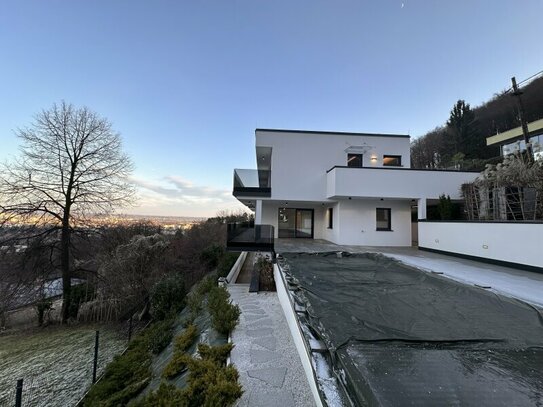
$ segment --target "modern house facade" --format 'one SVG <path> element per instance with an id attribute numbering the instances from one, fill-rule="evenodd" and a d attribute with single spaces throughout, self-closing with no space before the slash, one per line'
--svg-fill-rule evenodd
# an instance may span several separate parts
<path id="1" fill-rule="evenodd" d="M 412 212 L 416 211 L 418 219 L 426 219 L 426 207 L 436 203 L 441 195 L 449 195 L 452 200 L 460 200 L 460 186 L 464 183 L 473 181 L 479 174 L 471 172 L 410 169 L 410 137 L 406 135 L 265 129 L 255 129 L 256 170 L 234 170 L 234 194 L 240 202 L 255 211 L 255 225 L 272 225 L 274 238 L 305 238 L 322 239 L 341 245 L 387 246 L 411 246 L 413 235 Z"/>
<path id="2" fill-rule="evenodd" d="M 497 145 L 500 147 L 501 155 L 504 157 L 511 154 L 522 152 L 526 150 L 526 144 L 522 127 L 520 126 L 501 133 L 487 137 L 486 140 L 488 146 Z M 543 158 L 543 118 L 532 122 L 527 123 L 528 139 L 532 146 L 533 153 L 535 158 Z"/>

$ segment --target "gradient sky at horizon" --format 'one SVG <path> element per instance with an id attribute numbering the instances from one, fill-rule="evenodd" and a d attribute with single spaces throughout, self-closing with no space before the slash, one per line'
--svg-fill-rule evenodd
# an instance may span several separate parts
<path id="1" fill-rule="evenodd" d="M 219 210 L 242 208 L 231 195 L 233 168 L 255 168 L 254 131 L 257 127 L 409 134 L 414 138 L 445 122 L 456 99 L 464 99 L 475 107 L 509 86 L 512 75 L 520 81 L 543 69 L 543 44 L 540 30 L 543 0 L 444 1 L 432 0 L 339 1 L 311 0 L 299 1 L 227 0 L 205 1 L 39 1 L 11 0 L 0 3 L 0 162 L 17 153 L 18 141 L 12 130 L 29 125 L 34 114 L 60 100 L 86 106 L 109 119 L 123 136 L 126 151 L 132 156 L 136 169 L 133 178 L 140 190 L 140 206 L 122 211 L 147 215 L 212 216 Z"/>

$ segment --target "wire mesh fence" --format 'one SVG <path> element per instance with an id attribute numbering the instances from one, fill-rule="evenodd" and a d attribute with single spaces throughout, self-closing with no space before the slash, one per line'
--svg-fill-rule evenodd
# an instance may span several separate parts
<path id="1" fill-rule="evenodd" d="M 0 406 L 19 406 L 30 407 L 53 406 L 75 406 L 92 385 L 96 335 L 96 329 L 100 330 L 96 367 L 96 375 L 98 379 L 115 355 L 122 353 L 127 348 L 129 335 L 134 336 L 145 326 L 144 322 L 127 321 L 121 324 L 100 326 L 99 328 L 90 326 L 55 327 L 31 333 L 0 337 L 0 347 L 2 354 L 0 361 Z M 130 324 L 132 328 L 129 334 Z"/>

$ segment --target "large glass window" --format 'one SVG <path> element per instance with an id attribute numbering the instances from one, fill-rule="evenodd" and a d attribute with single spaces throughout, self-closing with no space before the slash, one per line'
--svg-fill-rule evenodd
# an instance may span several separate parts
<path id="1" fill-rule="evenodd" d="M 401 166 L 401 156 L 399 155 L 384 155 L 383 158 L 383 166 Z"/>
<path id="2" fill-rule="evenodd" d="M 348 154 L 347 161 L 347 166 L 350 167 L 362 167 L 362 154 Z"/>
<path id="3" fill-rule="evenodd" d="M 376 230 L 379 231 L 391 231 L 391 209 L 389 208 L 376 208 Z"/>
<path id="4" fill-rule="evenodd" d="M 278 215 L 278 238 L 312 238 L 314 233 L 313 226 L 313 222 L 314 214 L 312 209 L 281 208 L 279 208 Z"/>

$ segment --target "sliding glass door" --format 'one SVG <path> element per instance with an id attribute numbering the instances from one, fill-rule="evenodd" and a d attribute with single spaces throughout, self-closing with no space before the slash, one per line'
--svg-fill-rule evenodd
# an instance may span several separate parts
<path id="1" fill-rule="evenodd" d="M 314 225 L 314 216 L 313 209 L 282 208 L 279 208 L 278 215 L 278 238 L 313 238 L 314 230 L 313 223 Z"/>

